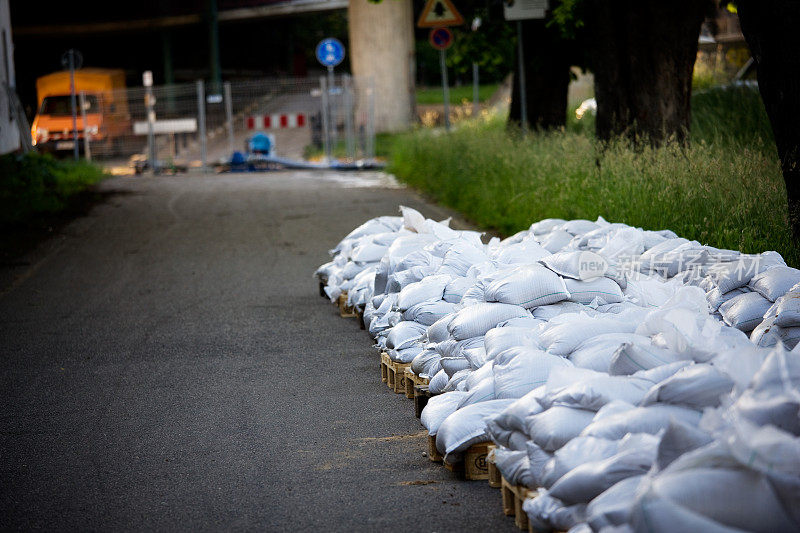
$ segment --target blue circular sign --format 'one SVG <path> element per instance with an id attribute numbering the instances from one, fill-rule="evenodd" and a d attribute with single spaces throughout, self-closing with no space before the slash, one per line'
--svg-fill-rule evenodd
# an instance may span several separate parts
<path id="1" fill-rule="evenodd" d="M 344 45 L 338 40 L 334 38 L 325 38 L 317 45 L 316 52 L 316 57 L 321 64 L 328 67 L 336 66 L 344 60 L 345 52 Z"/>

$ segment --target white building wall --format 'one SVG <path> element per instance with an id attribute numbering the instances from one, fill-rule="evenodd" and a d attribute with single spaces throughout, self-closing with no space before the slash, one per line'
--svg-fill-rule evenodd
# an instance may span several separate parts
<path id="1" fill-rule="evenodd" d="M 12 88 L 16 87 L 13 58 L 13 47 L 10 20 L 9 0 L 0 0 L 0 155 L 16 150 L 20 147 L 19 131 L 16 122 L 12 120 L 8 96 L 4 88 L 5 83 Z"/>

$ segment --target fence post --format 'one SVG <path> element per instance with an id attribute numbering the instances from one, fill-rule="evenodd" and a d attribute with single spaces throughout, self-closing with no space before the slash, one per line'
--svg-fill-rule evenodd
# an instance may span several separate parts
<path id="1" fill-rule="evenodd" d="M 231 82 L 225 82 L 223 86 L 224 93 L 227 128 L 229 140 L 229 152 L 232 157 L 235 148 L 234 137 L 234 130 L 233 115 L 231 95 Z"/>
<path id="2" fill-rule="evenodd" d="M 320 76 L 321 98 L 321 110 L 323 125 L 323 139 L 324 149 L 326 156 L 326 161 L 329 162 L 332 160 L 332 153 L 329 126 L 329 109 L 328 86 L 325 76 Z"/>
<path id="3" fill-rule="evenodd" d="M 198 133 L 200 137 L 201 165 L 202 172 L 206 172 L 206 127 L 205 104 L 205 95 L 204 80 L 196 80 L 198 112 Z"/>
<path id="4" fill-rule="evenodd" d="M 82 118 L 84 143 L 85 158 L 88 162 L 92 160 L 91 153 L 89 137 L 89 132 L 88 134 L 87 129 L 86 98 L 85 99 L 86 94 L 85 91 L 81 91 L 79 95 L 79 99 L 81 110 L 81 114 Z M 77 131 L 75 137 L 75 141 L 77 144 Z"/>
<path id="5" fill-rule="evenodd" d="M 375 96 L 374 79 L 371 78 L 364 83 L 368 86 L 367 130 L 366 137 L 366 152 L 365 157 L 368 159 L 374 159 L 375 155 L 374 140 L 375 142 L 375 126 L 374 122 L 375 116 Z"/>
<path id="6" fill-rule="evenodd" d="M 344 75 L 343 82 L 343 86 L 345 102 L 346 142 L 347 155 L 351 160 L 355 161 L 356 157 L 354 119 L 354 106 L 353 81 L 351 75 Z"/>

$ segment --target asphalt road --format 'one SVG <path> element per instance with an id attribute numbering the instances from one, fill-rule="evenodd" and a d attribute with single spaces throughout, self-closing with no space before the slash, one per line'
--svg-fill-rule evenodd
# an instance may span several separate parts
<path id="1" fill-rule="evenodd" d="M 275 173 L 251 175 L 115 178 L 101 185 L 110 197 L 40 246 L 25 262 L 4 269 L 0 294 L 0 367 L 2 432 L 0 436 L 0 528 L 67 530 L 342 530 L 445 531 L 514 530 L 513 521 L 501 515 L 500 494 L 486 483 L 461 481 L 423 456 L 425 436 L 408 399 L 391 393 L 379 380 L 377 356 L 354 319 L 339 318 L 334 307 L 320 297 L 312 273 L 342 236 L 370 217 L 396 213 L 401 202 L 437 219 L 447 214 L 406 190 L 380 188 L 381 180 L 370 174 Z"/>

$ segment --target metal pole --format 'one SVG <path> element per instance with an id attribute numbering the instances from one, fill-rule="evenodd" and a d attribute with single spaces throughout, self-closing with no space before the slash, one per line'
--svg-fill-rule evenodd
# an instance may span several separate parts
<path id="1" fill-rule="evenodd" d="M 446 64 L 446 52 L 443 48 L 440 52 L 440 63 L 444 103 L 444 119 L 446 131 L 450 131 L 449 102 L 449 92 L 447 71 Z"/>
<path id="2" fill-rule="evenodd" d="M 330 65 L 327 68 L 328 105 L 329 121 L 328 123 L 330 128 L 329 133 L 330 136 L 331 150 L 335 149 L 338 139 L 338 132 L 336 128 L 336 119 L 338 103 L 337 99 L 335 99 L 335 89 L 336 85 L 334 71 L 334 67 Z"/>
<path id="3" fill-rule="evenodd" d="M 521 123 L 522 131 L 526 133 L 528 130 L 527 107 L 527 103 L 526 86 L 524 65 L 523 44 L 523 37 L 522 24 L 521 20 L 517 20 L 518 44 L 518 60 L 519 82 L 520 93 L 521 113 Z"/>
<path id="4" fill-rule="evenodd" d="M 356 159 L 355 137 L 354 124 L 354 119 L 353 115 L 354 111 L 353 84 L 351 76 L 345 74 L 343 86 L 345 101 L 346 140 L 346 146 L 348 157 L 352 160 Z"/>
<path id="5" fill-rule="evenodd" d="M 80 95 L 80 103 L 82 119 L 84 144 L 85 158 L 88 162 L 92 160 L 91 153 L 89 137 L 89 133 L 87 131 L 87 125 L 88 125 L 86 109 L 86 101 L 85 92 L 81 90 Z"/>
<path id="6" fill-rule="evenodd" d="M 321 110 L 323 125 L 322 123 L 323 133 L 323 141 L 325 154 L 327 163 L 331 161 L 331 143 L 329 130 L 328 103 L 328 88 L 326 78 L 322 76 L 320 77 L 321 97 Z"/>
<path id="7" fill-rule="evenodd" d="M 235 149 L 234 138 L 234 131 L 233 116 L 231 94 L 231 86 L 230 82 L 224 82 L 224 88 L 225 110 L 226 114 L 227 126 L 229 141 L 229 153 L 232 155 Z"/>
<path id="8" fill-rule="evenodd" d="M 374 80 L 370 78 L 368 87 L 367 132 L 366 146 L 365 150 L 366 152 L 365 157 L 368 159 L 374 159 L 375 155 L 374 141 L 375 139 L 375 127 L 374 123 L 375 117 L 375 113 Z"/>
<path id="9" fill-rule="evenodd" d="M 480 112 L 479 103 L 479 67 L 477 63 L 473 62 L 472 67 L 473 65 L 473 116 L 477 118 Z"/>
<path id="10" fill-rule="evenodd" d="M 203 80 L 196 80 L 198 112 L 198 124 L 200 140 L 201 162 L 201 168 L 204 173 L 206 170 L 206 156 L 206 124 L 205 101 L 205 89 Z"/>
<path id="11" fill-rule="evenodd" d="M 68 53 L 69 55 L 70 83 L 71 109 L 72 114 L 73 146 L 73 152 L 75 161 L 78 161 L 79 155 L 77 120 L 77 111 L 76 92 L 74 74 L 75 68 L 74 49 L 70 49 Z"/>
<path id="12" fill-rule="evenodd" d="M 148 130 L 148 160 L 151 171 L 155 173 L 157 169 L 157 157 L 154 130 L 155 116 L 152 86 L 149 82 L 146 86 L 145 94 Z"/>

